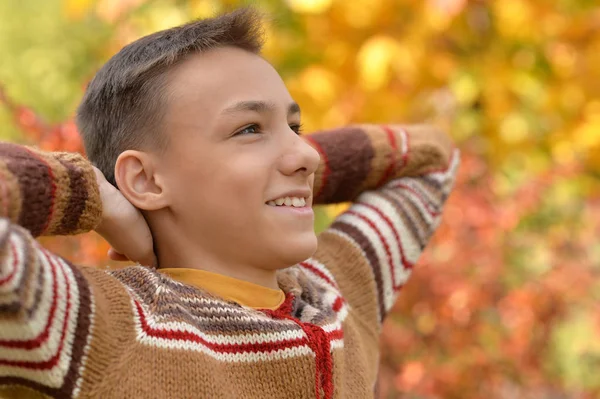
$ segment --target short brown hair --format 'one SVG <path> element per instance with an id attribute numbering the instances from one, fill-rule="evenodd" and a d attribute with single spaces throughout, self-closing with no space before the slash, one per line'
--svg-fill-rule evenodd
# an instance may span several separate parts
<path id="1" fill-rule="evenodd" d="M 114 167 L 119 154 L 128 149 L 164 148 L 167 143 L 167 134 L 161 134 L 161 123 L 164 115 L 166 72 L 189 54 L 202 52 L 224 46 L 234 46 L 258 54 L 261 50 L 263 42 L 262 15 L 251 6 L 209 19 L 199 20 L 177 27 L 157 32 L 139 39 L 124 47 L 99 70 L 88 86 L 77 112 L 76 121 L 88 157 L 104 174 L 109 182 L 116 186 Z"/>

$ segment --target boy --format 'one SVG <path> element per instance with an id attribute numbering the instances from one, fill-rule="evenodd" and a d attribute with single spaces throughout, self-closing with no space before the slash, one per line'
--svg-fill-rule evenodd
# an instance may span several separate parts
<path id="1" fill-rule="evenodd" d="M 458 164 L 458 153 L 446 136 L 434 128 L 417 126 L 356 126 L 300 137 L 300 112 L 276 71 L 259 55 L 261 44 L 259 16 L 251 8 L 152 34 L 125 47 L 104 66 L 89 85 L 76 118 L 90 159 L 100 170 L 97 175 L 90 163 L 77 154 L 49 153 L 10 144 L 0 145 L 1 216 L 0 223 L 0 397 L 157 398 L 372 398 L 378 369 L 378 337 L 383 320 L 440 219 L 440 211 L 451 189 Z M 111 272 L 74 266 L 40 247 L 33 237 L 45 234 L 75 234 L 92 229 L 99 231 L 113 245 L 112 257 L 126 257 L 142 264 Z M 354 201 L 354 205 L 317 238 L 314 234 L 312 204 Z"/>

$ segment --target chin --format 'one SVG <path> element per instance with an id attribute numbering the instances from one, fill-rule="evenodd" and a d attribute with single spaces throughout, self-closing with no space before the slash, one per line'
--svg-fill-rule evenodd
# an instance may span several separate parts
<path id="1" fill-rule="evenodd" d="M 304 234 L 300 237 L 296 237 L 292 240 L 286 240 L 282 242 L 282 240 L 278 240 L 277 247 L 277 251 L 281 260 L 280 264 L 285 265 L 283 268 L 292 266 L 309 258 L 316 252 L 318 243 L 316 235 L 312 232 L 309 234 Z"/>

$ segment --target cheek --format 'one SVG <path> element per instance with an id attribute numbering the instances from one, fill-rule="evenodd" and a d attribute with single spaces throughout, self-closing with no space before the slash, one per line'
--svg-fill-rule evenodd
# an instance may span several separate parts
<path id="1" fill-rule="evenodd" d="M 265 194 L 269 185 L 270 177 L 269 167 L 259 162 L 252 160 L 238 159 L 232 162 L 222 163 L 201 176 L 194 185 L 193 189 L 196 193 L 198 200 L 202 202 L 206 201 L 208 206 L 215 208 L 215 212 L 233 214 L 237 217 L 243 216 L 246 220 L 254 210 L 260 209 L 266 200 Z"/>

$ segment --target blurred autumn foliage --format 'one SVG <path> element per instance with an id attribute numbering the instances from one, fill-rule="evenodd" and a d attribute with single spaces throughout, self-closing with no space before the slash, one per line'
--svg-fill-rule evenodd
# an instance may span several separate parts
<path id="1" fill-rule="evenodd" d="M 308 131 L 358 122 L 436 122 L 446 127 L 463 151 L 463 162 L 456 189 L 450 198 L 442 223 L 384 328 L 379 389 L 381 398 L 600 398 L 600 159 L 600 7 L 595 0 L 351 0 L 267 0 L 254 2 L 274 17 L 267 26 L 268 40 L 264 55 L 277 67 L 303 110 L 304 123 Z M 85 85 L 100 65 L 125 44 L 145 34 L 241 5 L 240 1 L 196 0 L 12 0 L 0 2 L 0 136 L 54 150 L 83 151 L 71 117 Z M 45 245 L 77 262 L 105 266 L 107 245 L 92 233 L 77 237 L 44 239 Z M 319 209 L 318 231 L 340 210 L 339 206 Z"/>

